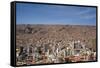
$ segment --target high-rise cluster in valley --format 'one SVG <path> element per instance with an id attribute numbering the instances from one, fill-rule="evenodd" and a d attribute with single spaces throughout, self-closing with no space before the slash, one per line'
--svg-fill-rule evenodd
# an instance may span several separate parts
<path id="1" fill-rule="evenodd" d="M 95 31 L 94 27 L 93 28 L 90 28 L 88 26 L 87 27 L 85 26 L 85 27 L 79 27 L 79 28 L 76 26 L 75 27 L 72 26 L 64 26 L 62 25 L 60 26 L 60 25 L 59 26 L 54 26 L 54 27 L 53 26 L 47 26 L 45 25 L 46 27 L 43 26 L 43 27 L 41 27 L 42 25 L 41 26 L 40 25 L 36 27 L 36 24 L 35 27 L 32 26 L 30 27 L 30 26 L 27 26 L 27 28 L 26 28 L 26 25 L 24 25 L 24 27 L 21 27 L 21 28 L 17 28 L 17 34 L 16 34 L 16 63 L 17 65 L 31 65 L 31 64 L 48 64 L 48 63 L 69 63 L 69 62 L 95 61 L 96 60 L 96 50 L 95 50 L 96 48 L 95 47 L 93 48 L 93 46 L 96 46 L 96 39 L 95 39 L 96 37 L 94 36 L 95 35 L 95 32 L 94 31 Z M 73 31 L 69 31 L 70 29 L 74 28 L 74 30 Z M 91 36 L 87 36 L 88 34 L 91 34 Z M 84 28 L 88 30 L 84 30 Z M 86 35 L 86 39 L 85 39 L 85 35 Z M 83 31 L 83 33 L 81 31 Z M 90 33 L 88 31 L 90 31 Z M 91 34 L 92 32 L 93 34 Z M 82 30 L 79 30 L 82 29 Z M 79 28 L 81 28 L 79 29 Z M 25 28 L 24 28 L 25 27 Z M 90 30 L 91 30 L 91 31 Z M 64 32 L 65 31 L 65 32 Z M 75 33 L 76 32 L 76 33 Z M 88 34 L 87 33 L 88 33 Z M 92 35 L 93 35 L 93 36 Z M 77 36 L 77 37 L 76 37 Z M 92 37 L 91 36 L 92 36 Z"/>

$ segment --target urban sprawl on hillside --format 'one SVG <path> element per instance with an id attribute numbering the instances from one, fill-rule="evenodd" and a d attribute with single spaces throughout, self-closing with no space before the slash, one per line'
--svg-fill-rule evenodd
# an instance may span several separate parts
<path id="1" fill-rule="evenodd" d="M 95 61 L 96 59 L 96 26 L 82 25 L 42 25 L 22 24 L 16 26 L 16 64 L 19 65 L 24 65 L 41 64 L 58 63 L 65 63 L 74 62 L 91 61 Z"/>

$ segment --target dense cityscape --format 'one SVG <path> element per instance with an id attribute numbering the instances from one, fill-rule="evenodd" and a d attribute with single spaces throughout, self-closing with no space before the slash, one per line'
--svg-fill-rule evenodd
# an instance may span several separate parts
<path id="1" fill-rule="evenodd" d="M 68 25 L 17 25 L 16 34 L 16 64 L 19 65 L 25 65 L 40 64 L 57 63 L 63 63 L 78 62 L 91 61 L 95 61 L 96 59 L 96 27 L 94 26 L 88 26 L 72 25 L 74 26 Z"/>

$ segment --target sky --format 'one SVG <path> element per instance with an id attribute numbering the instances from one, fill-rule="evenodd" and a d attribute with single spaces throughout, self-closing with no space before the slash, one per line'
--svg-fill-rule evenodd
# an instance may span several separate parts
<path id="1" fill-rule="evenodd" d="M 69 25 L 96 25 L 96 8 L 94 7 L 88 7 L 72 6 L 67 6 L 55 5 L 51 5 L 37 4 L 21 3 L 17 3 L 16 6 L 16 23 L 19 24 L 54 24 Z"/>

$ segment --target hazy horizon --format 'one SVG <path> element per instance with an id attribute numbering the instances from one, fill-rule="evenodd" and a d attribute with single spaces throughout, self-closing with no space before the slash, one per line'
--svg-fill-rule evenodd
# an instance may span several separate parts
<path id="1" fill-rule="evenodd" d="M 46 26 L 51 25 L 49 26 L 53 25 L 56 26 L 54 25 L 63 26 L 61 25 L 67 26 L 65 25 L 72 26 L 95 26 L 96 28 L 96 25 L 85 25 L 73 24 L 74 25 L 70 24 L 15 24 L 18 25 L 48 25 Z"/>

